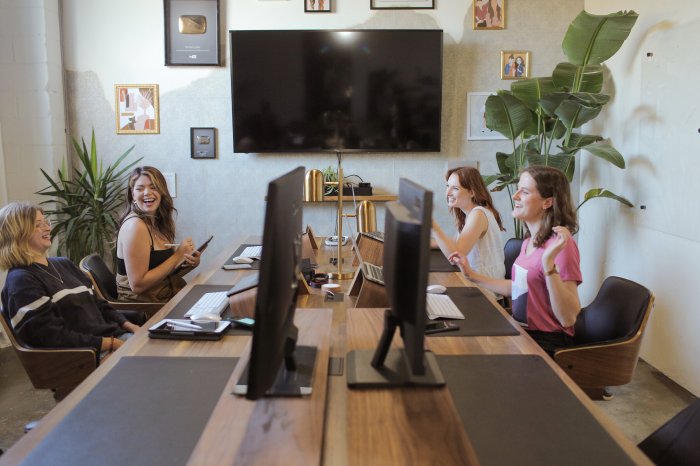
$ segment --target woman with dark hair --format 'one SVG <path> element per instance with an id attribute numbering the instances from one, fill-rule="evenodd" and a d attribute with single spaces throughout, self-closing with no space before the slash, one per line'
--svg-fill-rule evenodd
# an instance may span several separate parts
<path id="1" fill-rule="evenodd" d="M 99 356 L 104 357 L 121 346 L 138 328 L 106 302 L 96 297 L 90 279 L 66 257 L 46 257 L 51 244 L 51 225 L 45 217 L 42 208 L 33 204 L 13 202 L 0 209 L 0 270 L 9 270 L 2 293 L 2 307 L 18 339 L 25 344 L 36 347 L 92 347 Z"/>
<path id="2" fill-rule="evenodd" d="M 199 263 L 199 253 L 195 251 L 192 239 L 188 237 L 175 247 L 175 222 L 173 216 L 176 211 L 165 180 L 161 172 L 153 167 L 146 166 L 136 168 L 129 177 L 126 210 L 122 218 L 117 240 L 117 286 L 120 300 L 131 301 L 166 302 L 187 284 L 179 274 L 181 266 L 196 267 Z"/>
<path id="3" fill-rule="evenodd" d="M 513 197 L 513 216 L 523 221 L 527 228 L 526 237 L 513 266 L 511 280 L 500 280 L 480 274 L 473 269 L 466 257 L 460 256 L 458 262 L 468 279 L 496 293 L 512 297 L 512 316 L 521 323 L 532 337 L 551 355 L 558 348 L 573 345 L 574 324 L 581 308 L 577 287 L 582 281 L 579 250 L 572 236 L 578 229 L 576 212 L 572 203 L 569 183 L 563 172 L 553 167 L 532 166 L 521 170 L 518 188 Z"/>
<path id="4" fill-rule="evenodd" d="M 450 260 L 458 253 L 467 257 L 474 270 L 493 278 L 503 278 L 505 274 L 503 241 L 500 233 L 504 230 L 500 216 L 494 206 L 489 192 L 478 170 L 471 167 L 461 167 L 447 171 L 446 177 L 447 182 L 446 197 L 448 207 L 455 220 L 457 235 L 455 240 L 446 234 L 434 220 L 433 223 L 433 235 L 442 252 Z"/>

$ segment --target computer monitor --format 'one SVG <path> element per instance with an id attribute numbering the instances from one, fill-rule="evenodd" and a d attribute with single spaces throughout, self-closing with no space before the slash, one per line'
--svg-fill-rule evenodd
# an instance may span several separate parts
<path id="1" fill-rule="evenodd" d="M 424 350 L 426 316 L 426 290 L 428 277 L 432 204 L 432 192 L 407 179 L 401 179 L 399 186 L 399 202 L 387 204 L 385 219 L 383 270 L 385 285 L 391 308 L 385 312 L 383 333 L 375 351 L 355 350 L 348 354 L 348 366 L 347 379 L 349 387 L 360 388 L 406 386 L 441 386 L 445 383 L 433 354 Z M 399 328 L 404 344 L 404 349 L 389 350 L 396 328 Z"/>
<path id="2" fill-rule="evenodd" d="M 299 396 L 311 393 L 311 385 L 316 356 L 316 347 L 296 346 L 298 330 L 294 324 L 298 280 L 301 264 L 302 202 L 304 167 L 298 168 L 270 182 L 268 188 L 258 287 L 255 310 L 255 321 L 249 363 L 235 387 L 234 394 L 245 394 L 248 399 L 254 400 L 264 396 Z"/>

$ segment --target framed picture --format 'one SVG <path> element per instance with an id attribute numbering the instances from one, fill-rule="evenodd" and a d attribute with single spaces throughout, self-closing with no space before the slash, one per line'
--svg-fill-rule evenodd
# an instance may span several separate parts
<path id="1" fill-rule="evenodd" d="M 500 53 L 501 79 L 513 79 L 528 78 L 530 75 L 529 67 L 530 67 L 530 51 L 501 51 Z"/>
<path id="2" fill-rule="evenodd" d="M 165 65 L 194 66 L 221 65 L 219 33 L 219 0 L 163 0 L 164 5 L 165 43 Z"/>
<path id="3" fill-rule="evenodd" d="M 315 13 L 331 12 L 332 4 L 332 0 L 304 0 L 304 12 Z"/>
<path id="4" fill-rule="evenodd" d="M 473 0 L 473 29 L 491 30 L 496 29 L 505 29 L 505 4 L 506 0 Z"/>
<path id="5" fill-rule="evenodd" d="M 435 0 L 370 0 L 370 9 L 374 10 L 383 9 L 435 9 Z"/>
<path id="6" fill-rule="evenodd" d="M 191 144 L 191 158 L 196 159 L 212 159 L 216 158 L 216 132 L 215 128 L 205 128 L 200 127 L 196 128 L 190 128 Z"/>
<path id="7" fill-rule="evenodd" d="M 486 127 L 485 110 L 485 105 L 487 97 L 494 94 L 489 92 L 472 92 L 467 94 L 467 140 L 503 140 L 508 139 L 501 134 Z"/>
<path id="8" fill-rule="evenodd" d="M 157 134 L 160 132 L 159 121 L 159 89 L 157 84 L 115 84 L 115 100 L 116 130 L 117 134 Z"/>

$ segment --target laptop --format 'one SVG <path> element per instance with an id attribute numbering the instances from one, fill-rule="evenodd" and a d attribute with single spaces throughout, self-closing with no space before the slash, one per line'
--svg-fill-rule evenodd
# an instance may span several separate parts
<path id="1" fill-rule="evenodd" d="M 364 261 L 361 254 L 360 249 L 356 241 L 354 233 L 346 217 L 346 225 L 351 233 L 350 237 L 352 241 L 352 244 L 358 259 L 362 273 L 364 278 L 380 285 L 384 287 L 383 271 L 383 267 L 370 263 Z"/>

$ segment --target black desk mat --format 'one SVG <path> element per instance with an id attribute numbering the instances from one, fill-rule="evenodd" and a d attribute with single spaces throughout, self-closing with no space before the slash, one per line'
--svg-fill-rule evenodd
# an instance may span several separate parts
<path id="1" fill-rule="evenodd" d="M 145 465 L 185 465 L 189 458 L 236 365 L 238 358 L 183 357 L 124 357 L 31 452 L 22 464 L 35 465 Z"/>
<path id="2" fill-rule="evenodd" d="M 194 285 L 190 291 L 180 300 L 166 317 L 169 319 L 185 319 L 184 315 L 197 301 L 204 293 L 213 292 L 228 291 L 232 287 L 228 285 Z M 252 329 L 240 326 L 236 326 L 233 322 L 225 331 L 225 335 L 252 335 Z M 222 319 L 227 319 L 232 317 L 230 308 L 227 308 L 222 315 Z"/>
<path id="3" fill-rule="evenodd" d="M 223 265 L 230 265 L 234 264 L 232 259 L 239 256 L 244 251 L 246 247 L 253 246 L 260 246 L 260 244 L 250 243 L 241 244 L 236 250 L 226 261 Z M 259 270 L 261 261 L 255 258 L 251 264 L 251 270 Z"/>
<path id="4" fill-rule="evenodd" d="M 428 337 L 471 336 L 495 336 L 518 335 L 519 331 L 483 294 L 479 288 L 473 287 L 448 287 L 446 293 L 465 316 L 465 319 L 438 319 L 452 321 L 460 326 L 459 330 L 431 334 L 427 334 Z"/>
<path id="5" fill-rule="evenodd" d="M 577 399 L 539 355 L 471 355 L 467 356 L 436 356 L 457 410 L 482 466 L 495 465 L 544 466 L 548 465 L 589 466 L 634 464 L 581 402 Z"/>
<path id="6" fill-rule="evenodd" d="M 429 272 L 460 272 L 460 270 L 457 266 L 450 263 L 444 255 L 441 250 L 437 249 L 430 249 L 429 266 Z"/>

